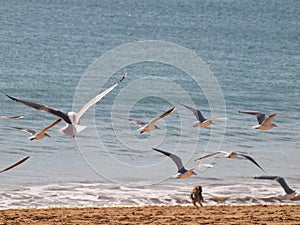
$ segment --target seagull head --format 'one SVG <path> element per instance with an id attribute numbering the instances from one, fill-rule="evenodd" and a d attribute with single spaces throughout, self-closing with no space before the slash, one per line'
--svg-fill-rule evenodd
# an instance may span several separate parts
<path id="1" fill-rule="evenodd" d="M 237 158 L 238 154 L 238 153 L 234 151 L 232 152 L 231 152 L 225 155 L 225 158 Z"/>

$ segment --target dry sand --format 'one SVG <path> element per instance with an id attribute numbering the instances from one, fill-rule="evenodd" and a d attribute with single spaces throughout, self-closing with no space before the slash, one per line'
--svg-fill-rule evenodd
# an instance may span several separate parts
<path id="1" fill-rule="evenodd" d="M 40 224 L 44 225 L 51 224 L 166 224 L 244 224 L 273 224 L 300 224 L 300 205 L 266 205 L 244 206 L 233 206 L 223 205 L 221 206 L 207 206 L 197 209 L 191 206 L 157 206 L 135 207 L 115 207 L 67 208 L 28 209 L 16 209 L 0 210 L 0 224 Z"/>

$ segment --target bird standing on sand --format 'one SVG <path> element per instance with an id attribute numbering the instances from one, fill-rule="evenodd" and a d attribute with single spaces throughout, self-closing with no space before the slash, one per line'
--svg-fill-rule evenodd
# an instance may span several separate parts
<path id="1" fill-rule="evenodd" d="M 81 108 L 81 109 L 78 113 L 74 112 L 72 112 L 64 113 L 56 109 L 48 107 L 49 106 L 34 103 L 18 99 L 10 96 L 6 94 L 7 97 L 15 101 L 36 109 L 37 110 L 43 112 L 49 113 L 62 119 L 66 122 L 66 126 L 58 131 L 62 133 L 73 137 L 73 138 L 80 132 L 86 128 L 86 126 L 81 126 L 80 123 L 80 119 L 83 114 L 93 105 L 97 103 L 99 101 L 106 95 L 110 92 L 117 86 L 126 78 L 127 74 L 128 73 L 124 73 L 121 79 L 116 83 L 109 88 L 99 94 L 92 99 Z"/>
<path id="2" fill-rule="evenodd" d="M 13 127 L 14 128 L 28 133 L 32 135 L 32 136 L 28 138 L 31 140 L 40 140 L 46 137 L 50 137 L 51 136 L 47 134 L 46 131 L 51 128 L 55 126 L 61 122 L 62 120 L 63 119 L 59 119 L 55 121 L 55 122 L 41 130 L 42 131 L 36 132 L 32 130 L 27 128 Z"/>
<path id="3" fill-rule="evenodd" d="M 256 116 L 257 119 L 259 124 L 255 126 L 251 127 L 255 129 L 266 130 L 272 129 L 273 127 L 277 127 L 277 125 L 272 123 L 272 119 L 278 114 L 270 114 L 268 118 L 265 118 L 265 114 L 259 112 L 253 111 L 239 111 L 239 113 L 249 114 L 252 115 Z"/>
<path id="4" fill-rule="evenodd" d="M 196 159 L 195 161 L 202 160 L 202 159 L 210 157 L 221 153 L 225 154 L 225 158 L 238 158 L 236 157 L 241 156 L 247 159 L 253 163 L 263 171 L 265 172 L 265 170 L 251 157 L 247 155 L 240 153 L 235 152 L 235 151 L 230 152 L 222 151 L 218 151 L 213 153 L 212 153 Z"/>
<path id="5" fill-rule="evenodd" d="M 188 170 L 184 168 L 182 161 L 177 155 L 173 154 L 170 153 L 162 150 L 160 150 L 156 148 L 152 148 L 152 149 L 161 153 L 169 157 L 173 160 L 176 165 L 178 169 L 178 174 L 175 175 L 175 178 L 180 178 L 182 179 L 187 178 L 193 175 L 197 175 L 196 174 L 193 170 L 196 168 L 193 168 Z"/>

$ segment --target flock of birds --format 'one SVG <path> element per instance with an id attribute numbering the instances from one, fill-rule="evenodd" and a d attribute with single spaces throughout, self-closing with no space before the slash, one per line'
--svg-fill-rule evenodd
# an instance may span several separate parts
<path id="1" fill-rule="evenodd" d="M 80 119 L 88 109 L 99 101 L 121 83 L 126 77 L 128 73 L 124 73 L 119 81 L 93 98 L 81 108 L 80 112 L 72 112 L 64 113 L 60 110 L 43 105 L 19 99 L 6 94 L 5 95 L 12 100 L 42 112 L 48 113 L 59 118 L 55 122 L 44 128 L 39 131 L 34 131 L 28 128 L 12 127 L 30 134 L 29 140 L 40 140 L 50 136 L 46 131 L 63 121 L 66 123 L 65 127 L 58 130 L 61 133 L 70 136 L 74 138 L 77 134 L 84 130 L 87 126 L 80 125 Z M 185 168 L 180 157 L 176 155 L 160 149 L 154 148 L 152 149 L 163 154 L 171 159 L 176 165 L 178 169 L 178 173 L 174 176 L 177 178 L 188 178 L 193 175 L 197 175 L 194 171 L 195 167 L 190 169 Z M 129 121 L 134 123 L 139 127 L 138 131 L 141 133 L 148 132 L 152 132 L 158 128 L 155 124 L 161 119 L 173 113 L 177 109 L 174 107 L 147 123 L 133 118 L 128 118 Z M 267 117 L 262 113 L 254 111 L 238 111 L 241 113 L 253 115 L 257 118 L 258 124 L 252 127 L 255 129 L 268 130 L 278 126 L 272 123 L 272 120 L 277 114 L 272 114 Z M 242 153 L 234 152 L 219 151 L 197 158 L 195 161 L 214 156 L 218 154 L 225 154 L 225 158 L 233 158 L 242 157 L 248 160 L 254 164 L 264 172 L 266 173 L 264 169 L 250 156 Z M 181 103 L 178 103 L 189 110 L 193 113 L 197 120 L 191 126 L 207 127 L 214 123 L 214 120 L 219 120 L 217 119 L 206 119 L 202 114 L 200 110 L 194 108 Z M 286 194 L 284 199 L 292 199 L 296 196 L 296 192 L 288 186 L 282 177 L 277 176 L 261 175 L 253 178 L 258 179 L 268 179 L 277 181 L 282 187 Z M 0 173 L 7 171 L 25 162 L 29 157 L 29 156 L 0 171 Z M 25 116 L 0 116 L 0 119 L 19 119 Z M 225 118 L 218 118 L 221 119 Z"/>

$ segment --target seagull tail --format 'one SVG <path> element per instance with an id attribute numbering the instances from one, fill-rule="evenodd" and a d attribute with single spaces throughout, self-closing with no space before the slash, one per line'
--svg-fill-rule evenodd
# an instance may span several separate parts
<path id="1" fill-rule="evenodd" d="M 84 130 L 85 128 L 86 130 L 86 126 L 79 125 L 75 125 L 76 130 L 77 134 Z"/>

